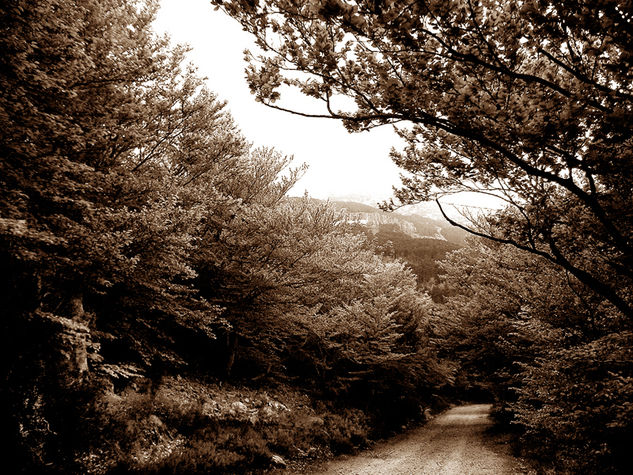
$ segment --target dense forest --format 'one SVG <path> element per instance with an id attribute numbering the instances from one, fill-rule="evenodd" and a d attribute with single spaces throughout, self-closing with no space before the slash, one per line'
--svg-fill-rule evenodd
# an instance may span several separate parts
<path id="1" fill-rule="evenodd" d="M 505 204 L 499 211 L 446 220 L 472 237 L 458 243 L 411 238 L 387 229 L 370 234 L 330 203 L 286 196 L 305 170 L 274 149 L 258 147 L 242 135 L 225 104 L 185 60 L 187 50 L 151 30 L 158 3 L 150 0 L 9 0 L 0 4 L 0 185 L 1 427 L 8 473 L 254 473 L 277 467 L 298 470 L 306 463 L 366 446 L 373 440 L 429 419 L 431 413 L 459 400 L 493 401 L 499 428 L 512 432 L 518 452 L 554 473 L 627 473 L 633 428 L 633 181 L 633 45 L 630 1 L 463 1 L 219 0 L 213 2 L 256 37 L 262 54 L 252 57 L 246 73 L 256 99 L 276 109 L 287 86 L 324 102 L 327 117 L 340 121 L 352 132 L 393 123 L 407 145 L 391 157 L 403 170 L 403 186 L 384 208 L 437 199 L 464 190 L 496 195 Z M 338 96 L 349 96 L 357 109 L 337 110 Z"/>

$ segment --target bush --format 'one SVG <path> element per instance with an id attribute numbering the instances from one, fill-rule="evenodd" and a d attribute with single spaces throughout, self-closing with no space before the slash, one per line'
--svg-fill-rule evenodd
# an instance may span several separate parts
<path id="1" fill-rule="evenodd" d="M 518 389 L 518 400 L 508 408 L 515 413 L 514 421 L 522 430 L 521 442 L 525 453 L 547 463 L 554 463 L 557 470 L 588 474 L 625 473 L 630 466 L 629 454 L 633 431 L 633 334 L 627 332 L 620 334 L 612 334 L 591 342 L 566 349 L 553 350 L 547 357 L 537 359 L 533 364 L 525 365 L 521 378 L 523 382 Z"/>
<path id="2" fill-rule="evenodd" d="M 277 389 L 272 394 L 264 390 L 228 387 L 179 378 L 165 378 L 155 392 L 143 391 L 130 387 L 118 394 L 111 389 L 103 390 L 95 401 L 91 418 L 86 422 L 87 430 L 92 436 L 87 449 L 75 457 L 82 473 L 238 473 L 263 471 L 275 464 L 295 460 L 309 460 L 349 451 L 366 446 L 370 432 L 369 419 L 364 412 L 357 409 L 339 409 L 335 412 L 323 403 L 316 403 L 305 395 L 285 387 Z"/>

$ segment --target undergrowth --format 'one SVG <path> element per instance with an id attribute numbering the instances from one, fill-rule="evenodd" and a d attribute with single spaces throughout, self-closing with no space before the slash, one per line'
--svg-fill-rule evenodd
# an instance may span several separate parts
<path id="1" fill-rule="evenodd" d="M 77 461 L 83 472 L 96 474 L 117 473 L 170 474 L 215 473 L 260 473 L 276 466 L 283 467 L 288 463 L 299 460 L 307 462 L 365 447 L 370 439 L 370 422 L 368 416 L 359 409 L 345 408 L 334 409 L 324 402 L 312 400 L 306 395 L 285 387 L 272 390 L 240 388 L 225 385 L 209 384 L 177 377 L 165 379 L 155 391 L 145 391 L 130 387 L 118 393 L 111 389 L 103 391 L 96 402 L 92 425 L 99 428 L 98 438 L 89 444 L 90 450 L 77 455 Z"/>

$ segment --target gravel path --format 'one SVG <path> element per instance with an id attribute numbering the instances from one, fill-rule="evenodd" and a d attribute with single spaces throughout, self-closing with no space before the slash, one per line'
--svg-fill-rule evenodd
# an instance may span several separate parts
<path id="1" fill-rule="evenodd" d="M 486 434 L 485 430 L 491 425 L 489 414 L 491 406 L 486 404 L 456 407 L 442 414 L 426 425 L 412 432 L 383 443 L 370 450 L 355 456 L 338 459 L 327 464 L 324 470 L 314 473 L 320 475 L 359 475 L 468 474 L 523 474 L 528 472 L 519 461 L 510 455 L 508 447 Z"/>

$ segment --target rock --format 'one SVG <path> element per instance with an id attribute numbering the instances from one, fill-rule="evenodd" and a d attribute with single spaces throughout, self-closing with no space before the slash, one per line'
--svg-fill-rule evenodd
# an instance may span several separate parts
<path id="1" fill-rule="evenodd" d="M 271 458 L 271 462 L 276 465 L 283 466 L 285 467 L 287 465 L 285 461 L 281 456 L 274 454 L 273 454 Z"/>
<path id="2" fill-rule="evenodd" d="M 273 401 L 269 403 L 270 406 L 277 410 L 282 411 L 288 411 L 289 409 L 283 404 L 276 401 Z"/>
<path id="3" fill-rule="evenodd" d="M 202 414 L 208 417 L 213 417 L 217 416 L 220 412 L 220 408 L 219 404 L 215 401 L 211 400 L 208 400 L 203 403 L 202 408 Z"/>
<path id="4" fill-rule="evenodd" d="M 239 401 L 231 403 L 231 409 L 235 411 L 237 413 L 243 413 L 248 411 L 248 410 L 247 406 L 243 403 Z"/>
<path id="5" fill-rule="evenodd" d="M 314 425 L 318 426 L 322 426 L 324 425 L 324 421 L 323 418 L 316 416 L 312 416 L 307 418 L 307 423 L 310 425 L 314 426 Z"/>
<path id="6" fill-rule="evenodd" d="M 161 427 L 161 429 L 164 425 L 163 423 L 157 415 L 151 414 L 148 419 L 150 424 L 157 427 Z"/>
<path id="7" fill-rule="evenodd" d="M 269 418 L 273 417 L 276 413 L 275 412 L 272 408 L 268 406 L 264 406 L 260 411 L 260 415 L 265 418 Z"/>

